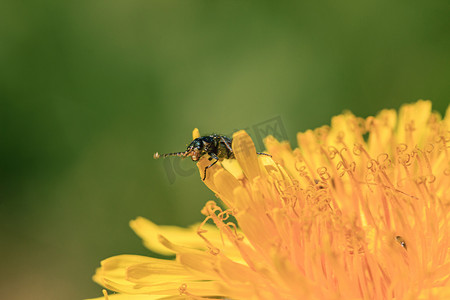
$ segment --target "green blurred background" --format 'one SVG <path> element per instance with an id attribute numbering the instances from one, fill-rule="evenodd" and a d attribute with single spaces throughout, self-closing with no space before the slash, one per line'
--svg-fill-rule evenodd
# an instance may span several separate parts
<path id="1" fill-rule="evenodd" d="M 359 116 L 373 115 L 383 108 L 398 108 L 401 104 L 422 98 L 433 100 L 434 109 L 443 113 L 450 100 L 450 17 L 449 1 L 258 1 L 82 0 L 69 2 L 52 0 L 32 1 L 3 0 L 0 4 L 0 92 L 1 104 L 0 151 L 1 155 L 0 210 L 1 299 L 79 299 L 101 295 L 101 288 L 91 281 L 91 276 L 101 260 L 113 255 L 126 253 L 149 254 L 128 226 L 128 221 L 138 216 L 144 216 L 160 224 L 188 225 L 201 220 L 200 210 L 205 202 L 215 197 L 203 184 L 197 173 L 188 176 L 194 165 L 189 161 L 182 162 L 183 173 L 171 170 L 172 161 L 152 160 L 152 154 L 183 150 L 190 141 L 192 129 L 198 127 L 202 133 L 230 133 L 278 117 L 293 146 L 296 132 L 329 123 L 332 116 L 349 109 Z"/>

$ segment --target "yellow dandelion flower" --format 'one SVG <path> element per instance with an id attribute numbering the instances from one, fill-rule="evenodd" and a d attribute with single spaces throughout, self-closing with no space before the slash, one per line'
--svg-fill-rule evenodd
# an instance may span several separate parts
<path id="1" fill-rule="evenodd" d="M 299 148 L 292 151 L 288 143 L 267 136 L 265 143 L 270 156 L 258 156 L 251 138 L 244 130 L 234 133 L 232 146 L 236 159 L 210 168 L 205 183 L 225 205 L 225 210 L 211 200 L 203 207 L 204 221 L 186 229 L 157 225 L 141 217 L 131 222 L 131 226 L 150 250 L 166 255 L 176 255 L 175 260 L 129 255 L 116 256 L 102 261 L 94 277 L 95 281 L 118 294 L 108 296 L 105 291 L 105 299 L 370 299 L 450 299 L 450 106 L 444 119 L 431 111 L 431 101 L 421 101 L 403 106 L 398 114 L 393 110 L 383 110 L 375 117 L 359 118 L 348 112 L 333 118 L 330 125 L 297 134 Z M 200 178 L 209 162 L 205 156 L 198 163 Z"/>

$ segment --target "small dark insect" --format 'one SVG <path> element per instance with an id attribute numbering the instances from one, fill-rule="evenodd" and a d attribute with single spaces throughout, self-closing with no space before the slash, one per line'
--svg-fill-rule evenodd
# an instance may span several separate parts
<path id="1" fill-rule="evenodd" d="M 215 160 L 211 164 L 205 167 L 203 179 L 204 181 L 206 178 L 206 171 L 215 164 L 219 161 L 221 161 L 224 159 L 235 159 L 233 151 L 231 147 L 232 143 L 232 139 L 222 135 L 212 134 L 214 135 L 204 136 L 197 138 L 192 141 L 184 152 L 179 152 L 164 154 L 161 155 L 157 152 L 152 156 L 156 159 L 161 157 L 163 158 L 171 156 L 177 156 L 183 158 L 187 157 L 191 157 L 192 161 L 197 161 L 205 155 L 210 155 L 209 160 Z M 271 156 L 271 155 L 265 153 L 261 153 L 257 152 L 257 154 Z"/>
<path id="2" fill-rule="evenodd" d="M 401 246 L 407 250 L 407 248 L 405 240 L 400 236 L 396 236 L 396 238 L 395 238 L 398 243 L 400 243 Z"/>

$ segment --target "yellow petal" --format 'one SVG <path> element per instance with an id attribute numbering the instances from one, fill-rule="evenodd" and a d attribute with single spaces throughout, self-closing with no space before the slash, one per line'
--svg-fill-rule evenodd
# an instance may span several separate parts
<path id="1" fill-rule="evenodd" d="M 102 261 L 98 276 L 101 277 L 101 282 L 104 287 L 117 292 L 131 294 L 178 295 L 180 287 L 187 285 L 188 290 L 197 294 L 204 295 L 213 294 L 217 293 L 217 284 L 213 282 L 198 282 L 199 278 L 195 278 L 194 275 L 189 275 L 185 270 L 178 262 L 170 260 L 166 260 L 134 255 L 119 255 Z M 158 268 L 153 273 L 151 269 L 142 267 L 145 265 L 153 265 Z M 152 280 L 140 280 L 144 277 L 150 276 Z M 174 272 L 178 267 L 181 272 Z M 163 270 L 165 265 L 167 270 Z"/>
<path id="2" fill-rule="evenodd" d="M 266 146 L 268 150 L 273 156 L 276 161 L 281 164 L 286 171 L 295 179 L 300 180 L 299 172 L 297 169 L 297 160 L 293 154 L 293 153 L 288 142 L 283 142 L 281 143 L 271 136 L 268 136 L 264 141 Z"/>
<path id="3" fill-rule="evenodd" d="M 419 300 L 432 299 L 440 300 L 443 299 L 450 299 L 450 286 L 448 285 L 446 286 L 436 287 L 426 290 L 422 290 L 418 298 Z"/>
<path id="4" fill-rule="evenodd" d="M 192 133 L 193 140 L 195 140 L 195 139 L 200 137 L 200 134 L 198 128 L 195 128 Z"/>
<path id="5" fill-rule="evenodd" d="M 344 114 L 333 117 L 331 123 L 331 129 L 327 137 L 327 141 L 328 145 L 336 147 L 338 150 L 345 146 L 348 147 L 352 147 L 356 143 L 362 144 L 364 142 L 362 138 L 363 130 L 362 125 L 359 119 L 349 112 L 345 112 Z"/>
<path id="6" fill-rule="evenodd" d="M 246 177 L 252 182 L 254 178 L 261 175 L 261 171 L 257 155 L 256 149 L 252 140 L 248 134 L 242 130 L 233 134 L 233 138 L 232 147 L 234 154 Z"/>
<path id="7" fill-rule="evenodd" d="M 240 184 L 236 178 L 227 171 L 222 169 L 215 173 L 214 182 L 221 199 L 222 199 L 227 206 L 231 208 L 235 206 L 234 199 L 234 195 L 233 193 L 234 189 L 240 186 Z"/>
<path id="8" fill-rule="evenodd" d="M 236 159 L 224 159 L 222 162 L 222 166 L 229 172 L 237 179 L 242 179 L 244 176 L 241 167 Z"/>
<path id="9" fill-rule="evenodd" d="M 215 163 L 212 167 L 207 167 L 212 164 L 212 161 L 210 161 L 208 156 L 207 155 L 203 157 L 198 161 L 197 166 L 199 170 L 200 177 L 203 181 L 208 187 L 210 189 L 215 192 L 217 191 L 216 187 L 215 186 L 213 178 L 214 178 L 214 174 L 218 171 L 223 168 L 220 162 Z M 206 173 L 206 178 L 205 176 Z M 202 179 L 205 178 L 204 180 Z"/>
<path id="10" fill-rule="evenodd" d="M 159 235 L 163 235 L 175 243 L 189 248 L 200 249 L 206 249 L 203 240 L 199 237 L 197 232 L 200 223 L 192 225 L 188 228 L 182 228 L 174 226 L 159 226 L 144 218 L 138 217 L 137 219 L 130 221 L 130 225 L 137 235 L 142 238 L 145 246 L 149 249 L 157 253 L 165 255 L 173 255 L 174 252 L 162 245 L 159 240 Z M 218 234 L 218 229 L 214 226 L 207 224 L 202 228 L 208 231 L 211 235 L 215 233 Z"/>
<path id="11" fill-rule="evenodd" d="M 450 106 L 448 106 L 446 110 L 445 116 L 444 123 L 446 126 L 445 126 L 447 129 L 450 128 Z"/>
<path id="12" fill-rule="evenodd" d="M 364 120 L 348 113 L 333 118 L 331 127 L 326 126 L 298 135 L 299 149 L 291 150 L 289 144 L 266 138 L 266 145 L 273 157 L 258 156 L 250 137 L 243 131 L 236 133 L 232 145 L 236 159 L 218 163 L 207 170 L 205 184 L 229 207 L 225 210 L 210 200 L 200 212 L 205 216 L 204 222 L 185 229 L 168 226 L 158 226 L 142 218 L 132 221 L 132 226 L 148 247 L 161 253 L 175 253 L 177 258 L 170 261 L 125 255 L 105 260 L 94 276 L 95 281 L 112 290 L 138 296 L 146 294 L 175 299 L 201 299 L 205 298 L 252 299 L 445 299 L 450 298 L 449 222 L 450 210 L 450 106 L 444 119 L 432 111 L 428 100 L 403 107 L 399 115 L 394 110 L 383 110 L 376 116 Z M 198 163 L 201 178 L 211 162 L 206 155 Z M 200 136 L 195 129 L 192 137 Z"/>
<path id="13" fill-rule="evenodd" d="M 372 117 L 367 121 L 367 125 L 370 131 L 368 140 L 368 144 L 369 154 L 375 157 L 381 153 L 386 152 L 390 155 L 394 154 L 388 149 L 394 149 L 394 145 L 395 139 L 394 132 L 396 124 L 397 118 L 397 114 L 395 110 L 382 110 L 376 117 Z M 385 146 L 389 145 L 389 147 Z"/>
<path id="14" fill-rule="evenodd" d="M 108 295 L 107 298 L 105 296 L 94 298 L 84 299 L 87 300 L 155 300 L 162 299 L 167 300 L 169 299 L 165 298 L 167 296 L 159 295 L 138 295 L 118 294 L 111 294 L 113 295 Z M 177 299 L 186 299 L 179 296 L 175 296 L 180 298 Z M 174 300 L 176 299 L 174 298 L 169 298 Z"/>
<path id="15" fill-rule="evenodd" d="M 397 138 L 399 143 L 404 143 L 408 145 L 408 147 L 413 148 L 417 145 L 422 145 L 423 139 L 423 135 L 428 127 L 427 123 L 430 117 L 431 111 L 431 101 L 426 101 L 421 100 L 413 104 L 409 104 L 402 106 L 400 110 L 399 115 L 397 130 Z"/>
<path id="16" fill-rule="evenodd" d="M 189 279 L 187 278 L 193 279 L 191 274 L 181 265 L 174 261 L 169 260 L 165 260 L 155 259 L 154 261 L 150 262 L 141 263 L 132 265 L 127 268 L 126 275 L 127 280 L 131 282 L 144 284 L 147 282 L 151 282 L 155 284 L 159 282 L 164 282 L 182 278 Z"/>

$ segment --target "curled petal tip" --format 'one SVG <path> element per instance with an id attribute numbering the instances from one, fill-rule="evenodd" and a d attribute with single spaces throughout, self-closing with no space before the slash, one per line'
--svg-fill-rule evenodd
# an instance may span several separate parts
<path id="1" fill-rule="evenodd" d="M 192 133 L 193 140 L 200 137 L 200 134 L 198 128 L 195 128 Z"/>

